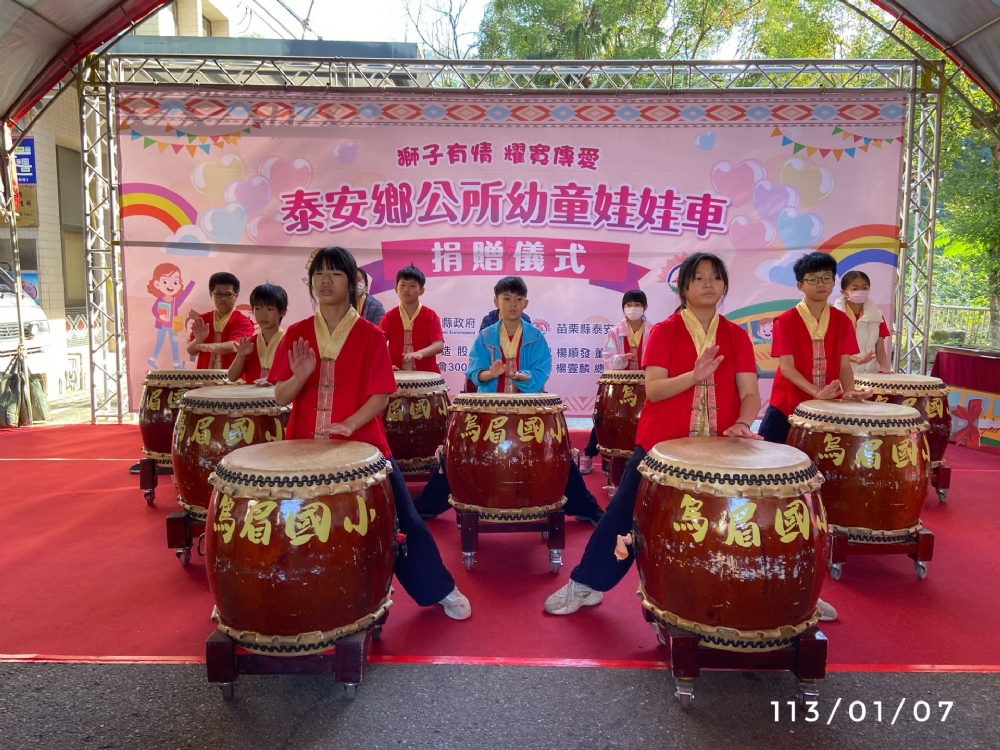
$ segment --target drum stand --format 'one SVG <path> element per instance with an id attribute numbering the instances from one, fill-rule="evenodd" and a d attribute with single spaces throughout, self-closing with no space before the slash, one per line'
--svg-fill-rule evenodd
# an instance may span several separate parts
<path id="1" fill-rule="evenodd" d="M 157 467 L 155 459 L 145 457 L 139 460 L 138 465 L 139 485 L 148 506 L 152 506 L 155 499 L 155 489 L 158 484 L 158 476 L 163 475 L 173 476 L 172 468 L 168 467 Z"/>
<path id="2" fill-rule="evenodd" d="M 607 483 L 604 488 L 608 495 L 609 500 L 613 498 L 616 492 L 627 465 L 627 460 L 619 457 L 608 457 L 601 453 L 601 459 L 602 469 L 605 475 Z"/>
<path id="3" fill-rule="evenodd" d="M 166 520 L 167 547 L 172 548 L 182 565 L 186 566 L 191 560 L 191 549 L 197 541 L 197 555 L 204 556 L 205 521 L 194 518 L 186 510 L 169 514 Z"/>
<path id="4" fill-rule="evenodd" d="M 676 681 L 675 695 L 684 711 L 693 708 L 694 694 L 694 679 L 699 677 L 702 669 L 750 671 L 791 671 L 799 681 L 799 705 L 818 699 L 818 687 L 814 681 L 825 678 L 828 642 L 824 634 L 815 626 L 802 633 L 793 644 L 779 650 L 764 652 L 736 652 L 706 647 L 701 643 L 698 634 L 670 625 L 665 627 L 658 625 L 650 612 L 643 608 L 647 621 L 653 623 L 661 642 L 669 652 L 672 673 Z"/>
<path id="5" fill-rule="evenodd" d="M 883 543 L 867 542 L 851 540 L 846 533 L 831 530 L 830 529 L 830 554 L 829 569 L 831 578 L 836 581 L 840 579 L 843 565 L 851 555 L 881 555 L 904 554 L 913 559 L 918 579 L 926 578 L 927 573 L 926 563 L 933 559 L 934 535 L 930 530 L 922 529 L 915 533 L 907 540 L 899 542 Z"/>
<path id="6" fill-rule="evenodd" d="M 951 468 L 945 465 L 943 461 L 939 465 L 932 468 L 931 473 L 931 484 L 935 489 L 940 503 L 946 502 L 947 497 L 950 486 Z"/>
<path id="7" fill-rule="evenodd" d="M 455 509 L 458 526 L 461 532 L 461 545 L 463 561 L 466 570 L 472 570 L 475 563 L 475 557 L 478 550 L 480 533 L 506 533 L 538 531 L 546 542 L 549 550 L 549 562 L 552 573 L 557 574 L 562 564 L 562 552 L 565 546 L 565 512 L 561 509 L 550 511 L 546 520 L 485 522 L 481 526 L 479 512 Z"/>
<path id="8" fill-rule="evenodd" d="M 216 629 L 206 640 L 207 681 L 218 684 L 225 700 L 232 700 L 238 675 L 315 674 L 334 675 L 335 680 L 344 684 L 346 698 L 355 699 L 367 668 L 371 640 L 379 641 L 382 628 L 388 616 L 387 612 L 378 620 L 366 629 L 344 637 L 335 642 L 332 650 L 303 656 L 279 657 L 256 654 L 240 648 L 235 640 Z"/>

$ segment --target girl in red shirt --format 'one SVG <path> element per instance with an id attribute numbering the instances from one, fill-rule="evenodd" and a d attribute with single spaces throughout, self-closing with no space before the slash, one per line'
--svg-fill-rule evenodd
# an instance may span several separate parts
<path id="1" fill-rule="evenodd" d="M 357 266 L 352 254 L 340 247 L 327 247 L 315 252 L 308 266 L 309 294 L 318 307 L 317 314 L 290 326 L 282 340 L 268 378 L 274 385 L 278 405 L 294 405 L 286 434 L 287 439 L 347 439 L 369 443 L 380 450 L 393 467 L 389 479 L 394 495 L 399 528 L 407 537 L 407 555 L 396 560 L 395 575 L 408 594 L 422 607 L 439 602 L 452 619 L 467 619 L 472 609 L 444 565 L 432 536 L 416 512 L 401 473 L 389 450 L 381 418 L 396 385 L 382 331 L 359 315 L 356 309 Z"/>
<path id="2" fill-rule="evenodd" d="M 592 534 L 580 563 L 571 574 L 570 581 L 546 600 L 544 609 L 551 614 L 571 614 L 581 607 L 599 604 L 604 594 L 622 579 L 635 559 L 632 553 L 619 562 L 614 555 L 618 536 L 628 534 L 632 527 L 636 497 L 641 477 L 638 468 L 648 451 L 660 441 L 692 436 L 725 436 L 759 439 L 750 429 L 761 405 L 752 343 L 746 331 L 717 314 L 717 306 L 728 291 L 728 273 L 722 260 L 713 254 L 697 253 L 686 258 L 680 267 L 678 282 L 681 305 L 673 315 L 653 327 L 643 348 L 643 362 L 647 397 L 637 427 L 637 445 L 605 515 Z"/>

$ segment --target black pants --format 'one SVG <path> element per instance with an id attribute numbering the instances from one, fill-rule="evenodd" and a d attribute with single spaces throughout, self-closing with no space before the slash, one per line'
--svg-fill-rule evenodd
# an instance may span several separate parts
<path id="1" fill-rule="evenodd" d="M 419 514 L 425 516 L 437 515 L 449 509 L 448 498 L 451 492 L 442 460 L 439 464 L 439 469 L 433 472 L 426 486 L 414 500 L 414 504 Z M 567 515 L 593 517 L 600 507 L 595 497 L 590 493 L 576 464 L 572 460 L 565 490 L 567 501 L 563 509 Z"/>
<path id="2" fill-rule="evenodd" d="M 407 554 L 397 559 L 394 571 L 396 577 L 403 588 L 420 606 L 428 606 L 439 602 L 455 588 L 455 581 L 444 565 L 435 541 L 423 521 L 418 515 L 402 474 L 394 459 L 389 458 L 393 471 L 388 475 L 395 501 L 400 531 L 406 535 Z"/>
<path id="3" fill-rule="evenodd" d="M 791 426 L 788 420 L 788 416 L 773 406 L 769 405 L 761 422 L 758 433 L 765 441 L 775 443 L 786 443 Z"/>
<path id="4" fill-rule="evenodd" d="M 598 439 L 597 437 L 596 428 L 592 428 L 587 445 L 584 451 L 585 455 L 592 458 L 597 457 L 599 453 L 598 448 Z"/>
<path id="5" fill-rule="evenodd" d="M 599 591 L 608 591 L 620 582 L 630 568 L 634 560 L 634 555 L 630 548 L 627 560 L 619 561 L 614 554 L 618 536 L 630 533 L 632 529 L 636 498 L 641 478 L 638 468 L 647 453 L 637 445 L 626 467 L 615 494 L 605 511 L 605 515 L 594 530 L 586 547 L 583 557 L 571 574 L 571 579 Z"/>

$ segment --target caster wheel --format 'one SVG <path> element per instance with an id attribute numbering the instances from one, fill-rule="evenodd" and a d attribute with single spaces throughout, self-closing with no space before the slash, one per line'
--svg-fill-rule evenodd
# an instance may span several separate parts
<path id="1" fill-rule="evenodd" d="M 927 574 L 927 567 L 925 563 L 919 562 L 915 562 L 915 568 L 918 579 L 922 579 L 926 578 Z"/>
<path id="2" fill-rule="evenodd" d="M 800 707 L 805 708 L 808 703 L 818 701 L 819 697 L 819 692 L 814 680 L 807 682 L 800 682 L 799 686 L 798 703 Z"/>
<path id="3" fill-rule="evenodd" d="M 464 566 L 467 571 L 471 571 L 475 563 L 475 553 L 463 553 L 463 562 Z"/>
<path id="4" fill-rule="evenodd" d="M 560 570 L 562 563 L 560 562 L 554 562 L 550 564 L 550 569 L 553 574 L 558 574 Z"/>
<path id="5" fill-rule="evenodd" d="M 344 688 L 345 696 L 350 700 L 356 699 L 358 692 L 359 685 L 356 683 L 345 683 Z"/>
<path id="6" fill-rule="evenodd" d="M 234 699 L 234 683 L 219 683 L 219 687 L 222 694 L 224 700 L 230 701 Z"/>
<path id="7" fill-rule="evenodd" d="M 148 506 L 152 506 L 154 502 L 155 498 L 155 491 L 151 489 L 143 490 L 143 496 Z"/>
<path id="8" fill-rule="evenodd" d="M 558 574 L 563 562 L 562 559 L 562 550 L 549 550 L 549 555 L 550 569 L 553 574 Z"/>
<path id="9" fill-rule="evenodd" d="M 841 577 L 842 573 L 842 563 L 837 563 L 835 564 L 831 564 L 829 569 L 830 577 L 835 581 L 839 581 Z"/>
<path id="10" fill-rule="evenodd" d="M 186 566 L 190 563 L 191 557 L 191 553 L 190 549 L 184 549 L 182 550 L 176 550 L 175 553 L 182 566 Z"/>
<path id="11" fill-rule="evenodd" d="M 948 489 L 939 489 L 935 490 L 940 503 L 944 503 L 947 501 Z"/>
<path id="12" fill-rule="evenodd" d="M 686 711 L 690 711 L 693 707 L 694 699 L 694 686 L 692 680 L 686 679 L 684 680 L 678 680 L 675 695 L 680 704 L 681 708 Z"/>

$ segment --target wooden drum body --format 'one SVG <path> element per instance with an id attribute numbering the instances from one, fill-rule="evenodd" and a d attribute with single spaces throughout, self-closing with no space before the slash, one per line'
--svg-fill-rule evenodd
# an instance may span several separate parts
<path id="1" fill-rule="evenodd" d="M 932 469 L 943 465 L 945 452 L 951 433 L 951 416 L 947 388 L 942 380 L 932 376 L 901 374 L 867 374 L 855 376 L 855 388 L 873 392 L 872 402 L 890 403 L 912 407 L 924 416 L 929 426 L 926 434 Z"/>
<path id="2" fill-rule="evenodd" d="M 243 447 L 224 457 L 210 480 L 214 487 L 206 530 L 206 556 L 208 579 L 216 605 L 212 616 L 220 629 L 250 651 L 278 656 L 295 656 L 329 649 L 335 640 L 373 625 L 390 607 L 391 582 L 396 556 L 396 516 L 394 500 L 387 478 L 391 466 L 376 448 L 364 443 L 335 440 L 293 440 Z"/>
<path id="3" fill-rule="evenodd" d="M 139 425 L 143 443 L 143 452 L 146 457 L 156 460 L 156 466 L 169 468 L 171 464 L 171 449 L 174 426 L 179 410 L 181 398 L 187 390 L 206 386 L 223 385 L 229 382 L 226 370 L 151 370 L 143 381 L 143 389 L 139 411 Z"/>
<path id="4" fill-rule="evenodd" d="M 395 371 L 397 391 L 390 400 L 383 416 L 383 420 L 389 446 L 397 463 L 404 474 L 419 473 L 436 470 L 437 466 L 436 451 L 446 440 L 448 421 L 448 389 L 443 378 L 433 373 L 414 371 Z"/>
<path id="5" fill-rule="evenodd" d="M 637 496 L 633 537 L 643 606 L 662 625 L 673 625 L 698 633 L 707 646 L 731 651 L 766 651 L 784 648 L 817 621 L 816 607 L 826 572 L 827 532 L 819 490 L 823 478 L 807 455 L 790 447 L 734 438 L 687 438 L 658 443 L 639 467 L 643 477 Z"/>
<path id="6" fill-rule="evenodd" d="M 898 542 L 909 538 L 921 528 L 920 513 L 924 503 L 930 468 L 928 445 L 924 435 L 928 424 L 914 408 L 894 404 L 847 401 L 812 400 L 801 403 L 789 419 L 791 427 L 787 442 L 811 457 L 825 477 L 823 499 L 831 530 L 846 533 L 851 540 L 862 542 Z"/>
<path id="7" fill-rule="evenodd" d="M 631 458 L 636 444 L 636 435 L 639 418 L 645 401 L 645 378 L 643 370 L 633 371 L 605 371 L 599 380 L 595 411 L 594 425 L 597 433 L 599 451 L 609 458 Z"/>
<path id="8" fill-rule="evenodd" d="M 478 512 L 482 521 L 524 521 L 541 519 L 567 502 L 564 494 L 570 466 L 570 443 L 561 398 L 548 394 L 477 394 L 459 394 L 452 405 L 445 451 L 446 470 L 452 495 L 449 500 L 456 509 Z"/>
<path id="9" fill-rule="evenodd" d="M 246 385 L 229 385 L 194 389 L 182 395 L 173 434 L 172 461 L 175 482 L 179 491 L 178 503 L 194 518 L 204 521 L 212 491 L 209 478 L 223 457 L 243 446 L 283 440 L 291 407 L 279 407 L 275 400 L 274 387 L 258 387 Z"/>

